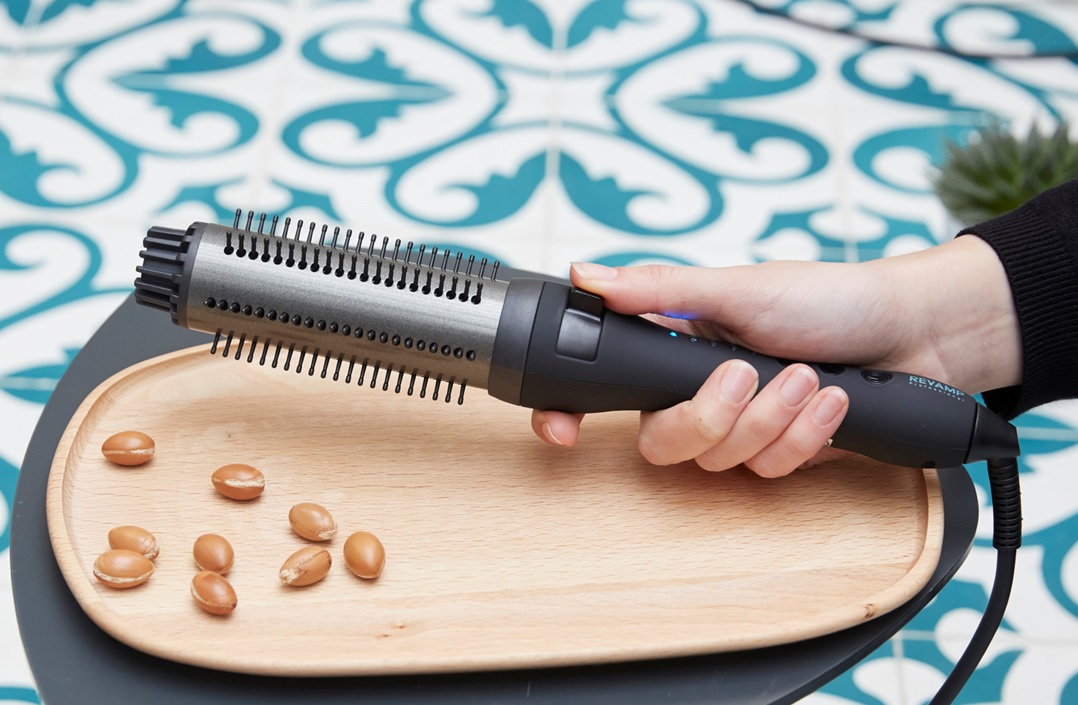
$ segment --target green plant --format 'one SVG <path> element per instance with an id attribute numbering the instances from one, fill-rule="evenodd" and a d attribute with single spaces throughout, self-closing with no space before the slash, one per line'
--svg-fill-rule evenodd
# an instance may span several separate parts
<path id="1" fill-rule="evenodd" d="M 1043 133 L 1034 126 L 1024 138 L 1016 136 L 995 121 L 973 135 L 966 145 L 948 144 L 943 164 L 932 180 L 935 193 L 949 213 L 964 225 L 972 225 L 1009 212 L 1043 191 L 1078 177 L 1078 144 L 1070 139 L 1068 125 L 1060 122 L 1053 131 Z"/>

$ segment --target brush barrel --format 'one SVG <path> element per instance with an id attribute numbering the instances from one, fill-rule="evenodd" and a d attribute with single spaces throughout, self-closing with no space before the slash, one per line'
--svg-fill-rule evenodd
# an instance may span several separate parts
<path id="1" fill-rule="evenodd" d="M 264 365 L 281 366 L 304 373 L 363 379 L 387 387 L 414 392 L 438 384 L 486 387 L 495 336 L 507 283 L 493 278 L 492 267 L 432 252 L 403 250 L 399 242 L 358 239 L 354 247 L 331 244 L 325 232 L 305 236 L 298 225 L 292 236 L 261 233 L 256 230 L 197 222 L 185 231 L 153 227 L 146 237 L 135 293 L 139 303 L 167 310 L 178 325 L 216 335 L 215 352 Z"/>

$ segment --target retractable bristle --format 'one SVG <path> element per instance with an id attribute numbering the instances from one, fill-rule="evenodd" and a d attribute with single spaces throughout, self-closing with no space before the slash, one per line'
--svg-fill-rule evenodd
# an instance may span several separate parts
<path id="1" fill-rule="evenodd" d="M 363 387 L 370 367 L 369 388 L 374 389 L 380 385 L 382 390 L 414 396 L 417 381 L 420 377 L 420 369 L 412 368 L 410 372 L 403 366 L 397 366 L 377 360 L 372 364 L 368 357 L 359 362 L 353 355 L 348 359 L 343 378 L 345 385 L 351 385 L 357 363 L 360 367 L 356 385 Z M 244 359 L 243 350 L 247 347 L 246 362 L 265 366 L 268 359 L 272 368 L 278 368 L 285 341 L 261 338 L 262 350 L 258 351 L 259 337 L 254 335 L 248 343 L 246 334 L 218 329 L 209 350 L 210 354 L 238 361 Z M 302 374 L 306 370 L 307 376 L 314 377 L 317 371 L 321 379 L 342 380 L 342 370 L 345 366 L 344 354 L 316 349 L 311 353 L 306 345 L 299 347 L 293 368 L 293 359 L 297 351 L 297 345 L 291 342 L 287 348 L 282 370 Z M 455 376 L 447 380 L 440 374 L 435 377 L 431 397 L 433 401 L 443 400 L 447 404 L 452 402 L 454 385 L 458 384 Z M 423 372 L 418 397 L 426 398 L 431 376 L 430 372 Z M 457 405 L 463 405 L 467 379 L 459 382 Z M 404 380 L 407 375 L 409 379 L 406 387 Z M 330 375 L 330 364 L 334 369 Z M 272 358 L 268 355 L 273 348 Z"/>
<path id="2" fill-rule="evenodd" d="M 463 403 L 467 362 L 477 360 L 477 350 L 423 337 L 410 337 L 365 319 L 364 308 L 355 306 L 347 315 L 339 305 L 326 308 L 335 314 L 277 309 L 263 301 L 236 301 L 227 299 L 204 297 L 210 331 L 217 327 L 210 350 L 212 354 L 308 376 L 375 388 L 450 403 Z M 311 221 L 280 216 L 236 209 L 231 221 L 202 242 L 233 260 L 242 259 L 245 266 L 266 267 L 254 276 L 271 280 L 283 274 L 290 286 L 303 286 L 296 270 L 310 271 L 302 277 L 332 276 L 334 287 L 377 286 L 400 290 L 402 296 L 423 296 L 478 305 L 484 301 L 484 290 L 499 293 L 504 282 L 495 283 L 500 263 L 468 253 Z M 417 358 L 417 352 L 433 357 L 429 363 Z M 295 299 L 274 296 L 278 302 Z"/>
<path id="3" fill-rule="evenodd" d="M 482 302 L 483 279 L 495 280 L 500 266 L 496 260 L 488 270 L 488 259 L 481 258 L 475 272 L 476 256 L 462 251 L 453 252 L 446 248 L 417 246 L 413 243 L 359 231 L 353 244 L 353 229 L 345 230 L 344 244 L 340 244 L 341 227 L 335 225 L 331 236 L 328 225 L 297 219 L 293 232 L 291 218 L 285 216 L 282 234 L 276 233 L 280 216 L 272 215 L 268 234 L 265 228 L 267 213 L 261 213 L 255 226 L 255 211 L 248 211 L 245 223 L 241 228 L 242 211 L 237 208 L 230 231 L 226 234 L 224 250 L 226 254 L 274 265 L 360 281 L 477 305 Z"/>

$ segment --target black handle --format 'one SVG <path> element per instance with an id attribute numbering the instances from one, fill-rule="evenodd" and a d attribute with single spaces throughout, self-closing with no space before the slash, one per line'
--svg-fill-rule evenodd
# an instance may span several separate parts
<path id="1" fill-rule="evenodd" d="M 749 362 L 759 372 L 761 389 L 789 363 L 732 344 L 680 334 L 638 317 L 621 315 L 605 309 L 598 297 L 552 281 L 520 286 L 518 297 L 507 291 L 505 318 L 512 315 L 517 362 L 498 358 L 499 339 L 495 348 L 495 364 L 518 369 L 519 386 L 510 390 L 490 388 L 494 396 L 531 408 L 583 413 L 624 409 L 653 410 L 664 409 L 691 398 L 717 366 L 734 357 Z M 977 403 L 970 395 L 940 382 L 916 375 L 836 365 L 807 363 L 818 373 L 824 386 L 840 386 L 850 397 L 849 413 L 833 438 L 833 445 L 890 463 L 910 467 L 947 467 L 1019 452 L 1015 428 Z M 525 347 L 519 336 L 534 311 L 523 361 L 518 360 Z"/>

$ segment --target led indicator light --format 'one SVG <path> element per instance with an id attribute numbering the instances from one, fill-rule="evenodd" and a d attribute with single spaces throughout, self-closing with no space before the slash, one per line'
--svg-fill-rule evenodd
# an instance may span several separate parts
<path id="1" fill-rule="evenodd" d="M 669 337 L 674 337 L 674 338 L 678 337 L 678 334 L 676 332 L 672 331 L 670 331 L 669 335 L 671 336 Z"/>

